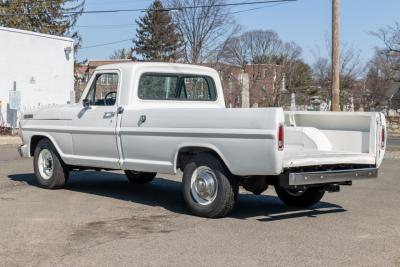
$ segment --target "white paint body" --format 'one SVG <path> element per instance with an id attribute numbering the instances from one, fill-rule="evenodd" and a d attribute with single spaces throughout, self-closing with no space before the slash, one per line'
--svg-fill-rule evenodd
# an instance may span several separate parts
<path id="1" fill-rule="evenodd" d="M 102 66 L 95 73 L 119 73 L 119 86 L 115 106 L 92 106 L 85 109 L 81 103 L 35 110 L 24 113 L 34 118 L 21 120 L 22 137 L 27 155 L 32 155 L 31 146 L 32 137 L 45 136 L 51 140 L 65 163 L 71 165 L 165 173 L 177 173 L 177 156 L 181 150 L 194 147 L 211 150 L 219 156 L 233 174 L 242 176 L 261 175 L 281 175 L 286 169 L 310 166 L 350 164 L 378 167 L 382 161 L 385 145 L 381 143 L 381 130 L 386 128 L 384 116 L 379 113 L 285 112 L 280 108 L 227 109 L 224 102 L 223 93 L 218 73 L 213 69 L 190 65 L 162 63 L 131 63 Z M 145 73 L 172 73 L 210 76 L 214 80 L 217 92 L 217 101 L 198 101 L 144 100 L 139 99 L 137 90 L 140 77 Z M 285 147 L 283 151 L 278 150 L 278 126 L 285 124 Z M 81 102 L 85 97 L 94 78 L 92 78 L 83 94 Z M 115 117 L 103 118 L 106 112 L 115 112 Z M 145 115 L 147 119 L 143 124 L 138 123 L 141 115 Z M 117 114 L 118 107 L 124 107 L 123 114 Z"/>
<path id="2" fill-rule="evenodd" d="M 16 81 L 16 89 L 21 92 L 21 111 L 27 110 L 41 106 L 64 104 L 71 100 L 71 93 L 74 89 L 74 78 L 73 74 L 74 62 L 73 39 L 26 31 L 8 28 L 0 27 L 0 101 L 2 101 L 1 111 L 5 122 L 11 123 L 10 118 L 7 119 L 7 105 L 9 101 L 9 91 L 13 89 L 13 82 Z M 71 48 L 70 52 L 66 53 L 65 48 Z"/>

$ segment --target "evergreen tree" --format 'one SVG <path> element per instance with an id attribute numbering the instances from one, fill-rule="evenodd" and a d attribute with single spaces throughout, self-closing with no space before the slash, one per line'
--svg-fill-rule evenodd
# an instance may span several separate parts
<path id="1" fill-rule="evenodd" d="M 74 38 L 76 42 L 76 48 L 78 47 L 81 40 L 80 35 L 72 30 L 78 18 L 83 10 L 85 0 L 33 0 L 29 1 L 25 0 L 0 0 L 0 26 L 8 27 L 61 36 L 66 36 Z"/>
<path id="2" fill-rule="evenodd" d="M 136 20 L 138 27 L 136 31 L 136 39 L 134 42 L 134 47 L 133 51 L 142 57 L 145 61 L 161 61 L 168 62 L 177 60 L 179 57 L 179 49 L 180 47 L 179 36 L 170 16 L 167 10 L 163 6 L 160 0 L 155 0 L 148 9 L 146 14 L 138 20 Z"/>

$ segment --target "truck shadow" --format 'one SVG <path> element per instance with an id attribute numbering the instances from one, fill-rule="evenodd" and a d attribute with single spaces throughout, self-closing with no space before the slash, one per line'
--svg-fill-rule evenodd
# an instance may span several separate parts
<path id="1" fill-rule="evenodd" d="M 187 215 L 191 215 L 190 211 L 186 208 L 181 192 L 181 182 L 168 179 L 158 176 L 152 183 L 144 185 L 135 185 L 128 182 L 123 174 L 107 172 L 100 172 L 87 171 L 83 172 L 73 172 L 64 190 L 74 191 L 82 193 L 107 197 L 123 200 L 150 206 L 157 206 L 162 207 L 172 212 Z M 290 219 L 302 217 L 316 217 L 327 214 L 345 212 L 341 206 L 322 201 L 311 208 L 294 208 L 288 207 L 281 202 L 278 197 L 270 195 L 256 195 L 244 193 L 239 195 L 238 202 L 233 212 L 228 217 L 239 219 L 245 219 L 257 217 L 257 220 L 266 222 L 270 221 Z M 37 186 L 35 175 L 31 173 L 23 174 L 9 175 L 9 178 L 14 181 L 23 182 L 33 186 Z M 271 189 L 266 192 L 271 193 Z"/>

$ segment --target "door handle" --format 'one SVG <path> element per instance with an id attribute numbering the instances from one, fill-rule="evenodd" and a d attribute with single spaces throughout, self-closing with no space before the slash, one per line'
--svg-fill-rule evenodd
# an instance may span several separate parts
<path id="1" fill-rule="evenodd" d="M 104 119 L 108 119 L 114 117 L 115 116 L 115 112 L 105 112 L 103 116 Z"/>
<path id="2" fill-rule="evenodd" d="M 118 106 L 117 111 L 118 114 L 122 114 L 124 111 L 124 107 L 122 106 Z"/>
<path id="3" fill-rule="evenodd" d="M 146 115 L 141 115 L 138 122 L 138 126 L 139 126 L 145 122 L 146 120 Z"/>

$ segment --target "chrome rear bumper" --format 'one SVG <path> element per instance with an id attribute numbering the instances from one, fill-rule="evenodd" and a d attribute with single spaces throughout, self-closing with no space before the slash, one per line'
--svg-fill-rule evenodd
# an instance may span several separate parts
<path id="1" fill-rule="evenodd" d="M 356 180 L 369 179 L 378 178 L 378 168 L 365 168 L 363 169 L 337 170 L 333 171 L 311 172 L 289 173 L 284 174 L 280 178 L 280 185 L 284 187 L 292 187 L 314 185 L 327 184 L 344 183 Z"/>

